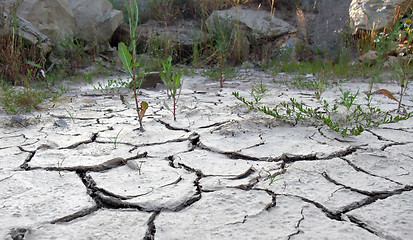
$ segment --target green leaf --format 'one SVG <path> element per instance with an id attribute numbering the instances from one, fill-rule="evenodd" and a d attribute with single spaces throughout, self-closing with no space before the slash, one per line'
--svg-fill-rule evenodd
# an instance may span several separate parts
<path id="1" fill-rule="evenodd" d="M 174 85 L 177 89 L 181 84 L 181 81 L 180 81 L 183 74 L 184 73 L 180 72 L 177 74 L 176 75 L 174 79 Z"/>
<path id="2" fill-rule="evenodd" d="M 118 54 L 123 64 L 123 68 L 128 72 L 131 77 L 132 75 L 132 62 L 131 64 L 132 57 L 126 46 L 123 42 L 120 42 L 118 46 Z"/>
<path id="3" fill-rule="evenodd" d="M 31 66 L 35 67 L 39 69 L 43 68 L 42 67 L 41 65 L 29 60 L 25 62 L 27 63 L 27 64 Z"/>

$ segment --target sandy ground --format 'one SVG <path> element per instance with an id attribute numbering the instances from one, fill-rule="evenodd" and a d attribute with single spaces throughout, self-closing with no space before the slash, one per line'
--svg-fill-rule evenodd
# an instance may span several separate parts
<path id="1" fill-rule="evenodd" d="M 164 88 L 143 89 L 139 99 L 148 102 L 150 106 L 143 120 L 145 131 L 140 132 L 136 112 L 121 102 L 119 94 L 106 94 L 86 84 L 71 85 L 69 92 L 56 101 L 42 104 L 43 110 L 20 116 L 0 115 L 0 235 L 2 239 L 255 239 L 410 239 L 413 235 L 413 176 L 409 174 L 413 167 L 413 119 L 369 129 L 358 136 L 343 136 L 314 121 L 284 122 L 250 109 L 232 96 L 234 90 L 250 100 L 251 86 L 261 81 L 270 90 L 261 101 L 268 106 L 275 106 L 292 97 L 315 108 L 322 103 L 314 97 L 314 91 L 272 82 L 292 82 L 294 77 L 286 74 L 272 76 L 260 71 L 242 71 L 237 78 L 226 82 L 221 90 L 218 82 L 206 79 L 199 74 L 185 77 L 175 122 L 169 109 L 171 105 Z M 340 103 L 340 88 L 353 92 L 360 90 L 356 103 L 365 104 L 364 96 L 369 85 L 364 81 L 350 81 L 328 89 L 322 94 L 322 98 L 332 103 Z M 384 110 L 394 110 L 398 104 L 382 95 L 374 94 L 372 104 Z M 410 88 L 404 103 L 408 111 L 413 111 L 412 92 Z M 377 86 L 394 92 L 398 90 L 397 84 L 391 83 Z M 127 102 L 133 103 L 131 92 L 121 88 Z"/>

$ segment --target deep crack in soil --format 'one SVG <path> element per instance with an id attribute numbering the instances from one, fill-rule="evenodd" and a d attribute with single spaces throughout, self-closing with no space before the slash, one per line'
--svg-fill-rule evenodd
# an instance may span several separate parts
<path id="1" fill-rule="evenodd" d="M 301 233 L 302 232 L 299 228 L 301 223 L 305 218 L 304 213 L 303 215 L 304 209 L 303 207 L 300 212 L 301 216 L 301 217 L 297 222 L 295 226 L 295 227 L 297 230 L 296 232 L 289 235 L 287 239 L 290 240 L 291 238 L 292 237 Z"/>
<path id="2" fill-rule="evenodd" d="M 158 216 L 161 211 L 154 211 L 152 215 L 150 217 L 147 222 L 147 229 L 144 236 L 143 240 L 154 240 L 155 238 L 156 229 L 155 222 L 156 217 Z"/>

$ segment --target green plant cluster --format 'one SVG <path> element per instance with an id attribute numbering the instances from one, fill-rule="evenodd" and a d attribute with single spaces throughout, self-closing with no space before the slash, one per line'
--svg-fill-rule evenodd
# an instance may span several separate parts
<path id="1" fill-rule="evenodd" d="M 277 107 L 270 107 L 258 104 L 257 101 L 248 101 L 237 92 L 233 92 L 233 95 L 252 110 L 257 110 L 281 120 L 291 121 L 295 124 L 300 121 L 309 121 L 318 125 L 322 123 L 326 125 L 332 130 L 339 133 L 343 136 L 354 135 L 358 135 L 366 129 L 378 126 L 385 123 L 393 123 L 410 118 L 413 114 L 413 111 L 404 116 L 398 115 L 394 116 L 389 113 L 391 112 L 383 112 L 380 108 L 372 106 L 371 101 L 372 99 L 369 93 L 366 98 L 367 102 L 367 105 L 355 104 L 354 102 L 358 94 L 358 92 L 354 95 L 347 91 L 345 92 L 342 91 L 343 95 L 341 99 L 341 106 L 345 106 L 345 109 L 340 109 L 340 105 L 336 104 L 332 105 L 325 100 L 323 100 L 322 106 L 318 108 L 309 107 L 293 98 L 288 101 L 282 101 Z"/>
<path id="2" fill-rule="evenodd" d="M 398 102 L 397 112 L 406 114 L 406 111 L 402 104 L 403 98 L 413 75 L 413 27 L 412 22 L 413 16 L 412 9 L 403 9 L 406 11 L 400 11 L 396 13 L 395 19 L 395 23 L 391 28 L 382 30 L 381 32 L 372 31 L 361 38 L 361 42 L 364 42 L 368 49 L 376 50 L 378 57 L 375 64 L 378 68 L 381 68 L 387 64 L 392 70 L 392 78 L 397 81 L 400 87 L 397 98 L 395 94 L 385 89 L 379 91 L 389 98 Z M 373 85 L 375 80 L 379 79 L 377 73 L 370 84 Z M 388 56 L 397 57 L 396 59 L 390 60 Z M 364 7 L 365 2 L 360 2 L 361 7 Z M 384 9 L 377 9 L 377 12 L 380 12 Z M 406 16 L 405 12 L 410 12 L 410 14 Z"/>
<path id="3" fill-rule="evenodd" d="M 235 70 L 233 65 L 240 62 L 242 47 L 242 42 L 245 36 L 242 36 L 242 32 L 238 26 L 234 28 L 224 22 L 220 21 L 216 21 L 213 25 L 214 30 L 209 33 L 213 38 L 207 45 L 205 48 L 209 54 L 206 60 L 208 64 L 212 65 L 212 67 L 204 70 L 203 75 L 209 78 L 214 80 L 218 80 L 222 89 L 225 81 L 235 77 Z"/>
<path id="4" fill-rule="evenodd" d="M 1 88 L 2 92 L 0 94 L 0 100 L 5 109 L 6 113 L 15 114 L 22 112 L 29 112 L 37 107 L 43 100 L 48 92 L 38 90 L 31 88 L 18 89 L 12 88 L 7 84 L 1 82 Z"/>

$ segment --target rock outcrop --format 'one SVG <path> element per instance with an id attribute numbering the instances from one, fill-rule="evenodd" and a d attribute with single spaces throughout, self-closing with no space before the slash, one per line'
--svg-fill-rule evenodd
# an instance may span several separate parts
<path id="1" fill-rule="evenodd" d="M 352 0 L 349 8 L 350 24 L 351 29 L 354 35 L 360 30 L 380 30 L 393 25 L 396 16 L 397 18 L 399 12 L 406 12 L 409 8 L 413 6 L 413 1 L 409 0 L 390 0 L 386 1 L 378 0 Z"/>
<path id="2" fill-rule="evenodd" d="M 19 23 L 18 28 L 21 37 L 26 41 L 40 48 L 43 54 L 46 54 L 52 50 L 52 44 L 50 40 L 46 35 L 42 33 L 27 20 L 21 17 L 17 17 Z M 1 23 L 4 25 L 0 27 L 0 36 L 9 34 L 13 28 L 12 23 L 8 18 L 10 10 L 9 9 L 9 5 L 4 4 L 5 8 L 1 16 L 5 21 Z"/>
<path id="3" fill-rule="evenodd" d="M 121 25 L 123 18 L 122 12 L 114 9 L 108 0 L 90 0 L 86 1 L 74 0 L 42 0 L 22 1 L 17 7 L 18 2 L 15 0 L 4 0 L 5 16 L 12 14 L 10 10 L 12 7 L 16 7 L 16 14 L 19 20 L 21 33 L 22 37 L 33 44 L 39 44 L 44 45 L 45 52 L 51 51 L 51 45 L 56 45 L 60 42 L 68 38 L 77 37 L 87 42 L 100 43 L 108 42 L 117 28 Z"/>
<path id="4" fill-rule="evenodd" d="M 324 0 L 317 0 L 314 4 L 314 15 L 308 19 L 307 24 L 308 27 L 307 32 L 309 34 L 310 42 L 314 48 L 323 51 L 326 57 L 333 58 L 344 48 L 350 51 L 351 55 L 355 55 L 357 50 L 345 45 L 345 39 L 342 38 L 347 32 L 347 23 L 349 19 L 349 15 L 348 10 L 351 0 L 342 0 L 338 1 Z M 304 11 L 305 16 L 312 15 Z"/>
<path id="5" fill-rule="evenodd" d="M 72 12 L 69 6 L 69 0 L 33 0 L 31 1 L 23 1 L 20 5 L 17 10 L 17 14 L 18 16 L 27 20 L 37 29 L 51 39 L 54 44 L 70 36 L 73 36 L 76 23 Z M 15 1 L 9 1 L 12 2 L 17 2 Z"/>
<path id="6" fill-rule="evenodd" d="M 296 29 L 288 23 L 276 17 L 269 12 L 265 11 L 247 9 L 243 9 L 238 7 L 233 7 L 233 8 L 226 10 L 215 11 L 210 15 L 206 21 L 207 27 L 210 32 L 216 33 L 222 25 L 220 24 L 224 24 L 231 28 L 236 25 L 240 25 L 241 29 L 248 29 L 253 37 L 259 39 L 263 38 L 267 39 L 279 37 L 289 33 L 296 32 Z"/>
<path id="7" fill-rule="evenodd" d="M 207 42 L 207 35 L 201 31 L 199 24 L 192 20 L 184 20 L 176 22 L 172 25 L 166 26 L 160 23 L 153 20 L 150 20 L 144 24 L 138 25 L 137 30 L 140 44 L 146 44 L 148 40 L 153 40 L 157 38 L 167 41 L 170 45 L 169 47 L 176 49 L 180 51 L 179 55 L 192 51 L 194 44 L 203 43 Z"/>
<path id="8" fill-rule="evenodd" d="M 277 38 L 290 33 L 295 33 L 296 29 L 288 23 L 276 17 L 269 12 L 258 10 L 245 9 L 238 7 L 233 7 L 233 8 L 226 10 L 213 11 L 206 21 L 206 25 L 209 33 L 215 36 L 226 36 L 230 42 L 228 48 L 230 58 L 229 60 L 234 63 L 238 63 L 247 60 L 250 54 L 251 45 L 251 41 L 262 40 L 266 41 L 269 40 L 271 41 Z"/>
<path id="9" fill-rule="evenodd" d="M 112 36 L 115 31 L 121 24 L 123 20 L 123 16 L 122 12 L 117 10 L 113 9 L 112 4 L 107 0 L 69 0 L 69 7 L 73 13 L 74 19 L 75 17 L 76 27 L 73 32 L 78 37 L 89 42 L 93 42 L 102 43 L 107 42 Z"/>

